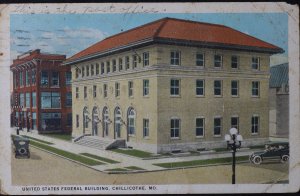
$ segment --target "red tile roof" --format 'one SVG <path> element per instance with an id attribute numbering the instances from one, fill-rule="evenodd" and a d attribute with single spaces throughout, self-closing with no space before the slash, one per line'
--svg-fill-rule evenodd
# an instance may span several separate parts
<path id="1" fill-rule="evenodd" d="M 87 48 L 67 59 L 66 63 L 74 61 L 78 59 L 88 57 L 100 53 L 105 52 L 132 44 L 147 40 L 151 41 L 160 39 L 194 42 L 220 45 L 225 46 L 245 47 L 252 48 L 252 50 L 257 49 L 273 53 L 284 52 L 281 48 L 238 31 L 226 26 L 199 22 L 172 18 L 164 18 L 159 20 L 143 25 L 107 38 Z"/>

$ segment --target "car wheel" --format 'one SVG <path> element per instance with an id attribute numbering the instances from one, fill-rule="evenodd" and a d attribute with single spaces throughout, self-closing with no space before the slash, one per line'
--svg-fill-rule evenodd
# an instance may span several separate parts
<path id="1" fill-rule="evenodd" d="M 259 156 L 255 156 L 253 159 L 253 163 L 256 164 L 261 164 L 262 162 L 262 158 Z"/>
<path id="2" fill-rule="evenodd" d="M 289 160 L 289 156 L 287 155 L 283 155 L 281 158 L 282 163 L 283 162 L 287 162 Z"/>

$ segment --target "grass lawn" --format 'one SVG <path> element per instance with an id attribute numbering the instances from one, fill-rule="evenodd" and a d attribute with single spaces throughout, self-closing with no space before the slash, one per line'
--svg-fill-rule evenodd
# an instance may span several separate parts
<path id="1" fill-rule="evenodd" d="M 128 166 L 130 167 L 125 167 L 126 169 L 133 170 L 146 170 L 144 169 L 139 167 L 133 166 Z"/>
<path id="2" fill-rule="evenodd" d="M 146 158 L 153 157 L 152 153 L 147 152 L 134 149 L 125 149 L 127 150 L 119 149 L 112 149 L 111 151 L 124 154 L 133 156 L 141 158 Z"/>
<path id="3" fill-rule="evenodd" d="M 215 150 L 217 152 L 221 152 L 230 151 L 230 149 L 224 148 L 216 148 L 212 150 Z"/>
<path id="4" fill-rule="evenodd" d="M 106 158 L 91 154 L 87 153 L 79 153 L 82 155 L 92 158 L 102 161 L 113 164 L 114 163 L 118 163 L 120 162 L 110 159 Z"/>
<path id="5" fill-rule="evenodd" d="M 50 145 L 54 144 L 53 143 L 42 140 L 38 139 L 28 136 L 22 136 L 27 138 L 28 138 L 28 139 L 36 141 L 42 143 Z"/>
<path id="6" fill-rule="evenodd" d="M 30 144 L 31 145 L 38 147 L 51 152 L 59 155 L 70 159 L 76 161 L 80 162 L 87 165 L 91 166 L 105 164 L 102 162 L 96 161 L 76 154 L 59 149 L 43 144 L 33 141 L 31 141 Z"/>
<path id="7" fill-rule="evenodd" d="M 70 134 L 64 134 L 60 133 L 62 134 L 56 133 L 51 133 L 47 134 L 43 134 L 41 135 L 51 137 L 67 141 L 71 141 L 72 139 L 72 135 Z"/>
<path id="8" fill-rule="evenodd" d="M 164 163 L 152 164 L 158 166 L 165 168 L 170 168 L 185 167 L 203 165 L 211 164 L 226 163 L 231 163 L 232 161 L 232 157 L 228 157 L 226 158 L 220 158 L 204 160 L 185 161 L 183 162 L 174 162 Z M 249 157 L 247 156 L 242 156 L 240 157 L 236 157 L 236 161 L 244 161 L 248 160 Z"/>
<path id="9" fill-rule="evenodd" d="M 254 146 L 251 146 L 248 148 L 253 149 L 265 149 L 265 145 L 258 145 Z"/>

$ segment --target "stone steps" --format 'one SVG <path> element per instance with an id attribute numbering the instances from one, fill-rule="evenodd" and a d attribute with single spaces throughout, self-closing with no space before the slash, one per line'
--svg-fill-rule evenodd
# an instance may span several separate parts
<path id="1" fill-rule="evenodd" d="M 107 146 L 111 144 L 113 141 L 114 140 L 109 140 L 101 138 L 97 138 L 93 136 L 85 136 L 83 137 L 79 140 L 75 142 L 75 143 L 80 145 L 89 147 L 102 150 L 105 150 Z"/>

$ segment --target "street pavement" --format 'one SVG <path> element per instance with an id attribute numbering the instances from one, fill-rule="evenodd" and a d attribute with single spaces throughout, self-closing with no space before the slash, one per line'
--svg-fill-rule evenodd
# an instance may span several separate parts
<path id="1" fill-rule="evenodd" d="M 110 151 L 105 150 L 101 150 L 79 145 L 70 141 L 67 141 L 46 136 L 35 133 L 37 132 L 32 132 L 20 131 L 19 135 L 26 135 L 38 139 L 53 143 L 51 146 L 60 149 L 77 154 L 84 153 L 88 153 L 120 162 L 120 163 L 91 166 L 85 165 L 99 171 L 104 171 L 109 169 L 122 168 L 131 166 L 135 166 L 144 169 L 148 171 L 154 171 L 165 170 L 167 169 L 157 166 L 152 164 L 171 162 L 176 162 L 197 160 L 201 160 L 217 158 L 231 157 L 233 155 L 229 152 L 204 154 L 194 156 L 174 157 L 158 158 L 154 159 L 144 160 L 140 158 L 127 155 Z M 236 156 L 242 156 L 249 155 L 254 151 L 248 149 L 241 151 L 236 152 Z M 11 132 L 16 135 L 16 130 L 12 127 Z"/>

